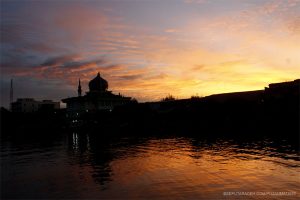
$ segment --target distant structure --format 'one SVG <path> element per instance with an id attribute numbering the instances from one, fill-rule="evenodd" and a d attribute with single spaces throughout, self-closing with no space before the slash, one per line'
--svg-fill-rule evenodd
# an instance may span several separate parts
<path id="1" fill-rule="evenodd" d="M 98 72 L 97 76 L 89 82 L 89 90 L 86 95 L 82 96 L 81 85 L 80 79 L 78 86 L 78 96 L 64 99 L 62 99 L 62 102 L 66 103 L 66 108 L 69 118 L 75 118 L 79 116 L 83 113 L 100 111 L 101 110 L 112 110 L 116 106 L 125 104 L 131 101 L 133 99 L 130 97 L 125 97 L 121 95 L 116 95 L 109 91 L 108 90 L 108 82 L 100 76 L 100 73 Z"/>
<path id="2" fill-rule="evenodd" d="M 299 101 L 300 101 L 299 97 L 300 91 L 300 79 L 295 79 L 297 80 L 292 81 L 276 83 L 269 84 L 264 90 L 247 91 L 241 92 L 234 92 L 230 93 L 216 94 L 205 97 L 203 98 L 207 99 L 212 100 L 219 103 L 229 101 L 235 100 L 242 101 L 240 100 L 251 102 L 265 102 L 278 101 L 284 99 L 295 99 Z"/>
<path id="3" fill-rule="evenodd" d="M 78 92 L 78 96 L 81 96 L 82 94 L 81 83 L 79 78 Z"/>
<path id="4" fill-rule="evenodd" d="M 218 103 L 222 103 L 230 101 L 244 101 L 260 103 L 263 101 L 264 90 L 254 90 L 256 91 L 251 91 L 235 92 L 227 93 L 215 94 L 208 96 L 204 97 L 205 99 Z"/>
<path id="5" fill-rule="evenodd" d="M 13 101 L 13 79 L 11 79 L 10 88 L 10 108 L 12 111 L 11 105 Z"/>
<path id="6" fill-rule="evenodd" d="M 18 98 L 16 102 L 12 102 L 11 105 L 11 110 L 12 112 L 25 113 L 31 113 L 39 111 L 53 111 L 57 109 L 60 109 L 60 102 L 55 102 L 51 100 L 49 100 L 37 101 L 32 98 Z"/>
<path id="7" fill-rule="evenodd" d="M 269 84 L 269 87 L 266 87 L 265 90 L 265 100 L 269 101 L 272 100 L 279 100 L 283 98 L 288 99 L 286 98 L 292 99 L 296 99 L 300 102 L 299 98 L 300 90 L 300 79 L 297 79 L 293 81 L 279 83 L 275 83 Z"/>
<path id="8" fill-rule="evenodd" d="M 239 103 L 244 102 L 255 104 L 262 104 L 270 106 L 274 106 L 273 110 L 283 109 L 287 106 L 295 105 L 300 108 L 300 79 L 295 79 L 297 80 L 292 81 L 276 83 L 269 84 L 264 90 L 260 90 L 237 92 L 215 94 L 204 97 L 198 98 L 183 99 L 175 100 L 167 97 L 161 101 L 157 102 L 145 102 L 153 110 L 159 111 L 164 108 L 167 109 L 173 108 L 177 106 L 183 105 L 183 107 L 188 107 L 189 103 L 193 101 L 197 101 L 219 103 Z M 282 104 L 279 106 L 277 105 Z"/>

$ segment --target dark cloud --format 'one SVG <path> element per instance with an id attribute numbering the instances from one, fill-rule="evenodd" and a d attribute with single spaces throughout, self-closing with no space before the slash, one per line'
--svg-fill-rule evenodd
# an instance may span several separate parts
<path id="1" fill-rule="evenodd" d="M 107 72 L 106 71 L 108 72 L 115 71 L 117 71 L 122 70 L 126 68 L 124 65 L 112 64 L 114 65 L 110 65 L 103 67 L 101 67 L 101 71 Z"/>
<path id="2" fill-rule="evenodd" d="M 141 74 L 136 74 L 132 75 L 126 75 L 114 76 L 118 79 L 125 80 L 129 81 L 132 80 L 140 79 L 145 75 Z"/>
<path id="3" fill-rule="evenodd" d="M 70 62 L 74 60 L 77 56 L 78 55 L 62 55 L 60 56 L 52 57 L 45 60 L 46 61 L 42 63 L 41 66 L 48 66 L 61 65 L 67 62 Z"/>
<path id="4" fill-rule="evenodd" d="M 85 66 L 88 65 L 93 64 L 98 65 L 103 64 L 106 62 L 102 59 L 95 59 L 97 60 L 85 61 L 77 61 L 65 62 L 61 67 L 67 68 L 70 69 L 80 69 L 80 68 Z"/>

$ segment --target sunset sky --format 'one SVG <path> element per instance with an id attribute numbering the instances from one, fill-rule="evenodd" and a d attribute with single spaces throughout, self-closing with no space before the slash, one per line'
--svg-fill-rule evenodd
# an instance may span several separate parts
<path id="1" fill-rule="evenodd" d="M 109 83 L 109 89 L 116 93 L 134 97 L 140 101 L 156 101 L 170 94 L 178 98 L 186 98 L 192 95 L 204 96 L 216 93 L 262 89 L 270 83 L 294 80 L 300 77 L 300 0 L 103 0 L 85 1 L 57 0 L 23 1 L 17 0 L 7 1 L 1 0 L 1 106 L 8 106 L 10 78 L 14 80 L 14 98 L 28 97 L 58 100 L 71 96 L 76 96 L 78 77 L 82 80 L 82 91 L 88 91 L 87 83 L 99 72 Z"/>

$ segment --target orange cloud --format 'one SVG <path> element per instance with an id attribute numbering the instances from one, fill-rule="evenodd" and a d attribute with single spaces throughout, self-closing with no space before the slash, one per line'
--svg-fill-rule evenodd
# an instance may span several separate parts
<path id="1" fill-rule="evenodd" d="M 67 41 L 71 40 L 69 51 L 69 55 L 57 56 L 50 56 L 41 63 L 32 65 L 29 70 L 11 67 L 21 63 L 4 66 L 5 72 L 20 76 L 25 76 L 37 78 L 62 79 L 70 86 L 76 88 L 77 80 L 81 78 L 85 87 L 98 71 L 109 81 L 110 90 L 138 98 L 140 100 L 158 100 L 171 93 L 179 98 L 185 98 L 195 94 L 206 95 L 216 93 L 247 90 L 261 89 L 271 82 L 284 81 L 299 78 L 300 72 L 300 64 L 299 48 L 300 39 L 299 34 L 300 15 L 296 12 L 299 0 L 283 1 L 279 0 L 257 5 L 245 10 L 239 9 L 224 13 L 218 13 L 208 16 L 195 15 L 180 26 L 161 27 L 157 32 L 152 29 L 156 27 L 145 27 L 128 23 L 124 20 L 116 20 L 91 7 L 75 5 L 69 8 L 63 7 L 57 11 L 57 16 L 53 18 L 54 27 L 61 31 L 63 36 L 60 41 L 55 36 L 51 37 L 51 42 Z M 204 3 L 204 1 L 185 1 L 189 3 Z M 46 52 L 47 48 L 41 45 L 41 52 Z M 61 54 L 56 52 L 50 55 Z"/>

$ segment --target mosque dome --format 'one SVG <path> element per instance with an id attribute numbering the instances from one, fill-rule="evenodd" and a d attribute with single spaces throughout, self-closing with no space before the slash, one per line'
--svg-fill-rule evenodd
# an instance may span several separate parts
<path id="1" fill-rule="evenodd" d="M 103 92 L 107 90 L 108 88 L 108 82 L 100 76 L 100 73 L 98 72 L 97 76 L 89 82 L 89 89 L 91 92 L 94 91 L 98 91 Z"/>

